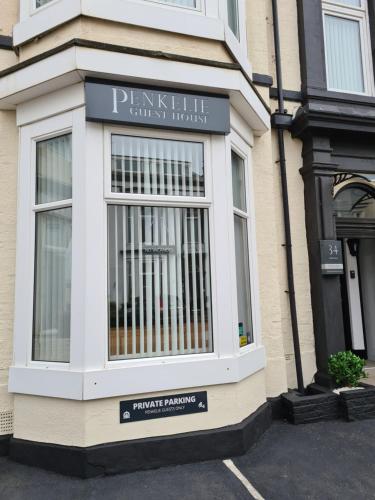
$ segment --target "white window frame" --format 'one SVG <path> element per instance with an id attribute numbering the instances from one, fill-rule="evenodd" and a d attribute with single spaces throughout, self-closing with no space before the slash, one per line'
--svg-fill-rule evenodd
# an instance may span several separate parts
<path id="1" fill-rule="evenodd" d="M 190 359 L 211 359 L 215 357 L 215 345 L 219 344 L 219 339 L 215 333 L 219 324 L 217 316 L 218 312 L 212 296 L 213 282 L 213 274 L 215 258 L 213 250 L 214 240 L 212 222 L 214 212 L 212 198 L 212 177 L 210 145 L 209 136 L 201 134 L 190 134 L 186 132 L 166 131 L 158 129 L 127 127 L 104 126 L 104 183 L 105 223 L 105 237 L 107 242 L 108 234 L 108 205 L 143 206 L 147 207 L 160 206 L 174 208 L 203 208 L 208 210 L 210 261 L 211 295 L 212 337 L 213 349 L 211 353 L 188 354 L 167 356 L 135 358 L 112 360 L 110 358 L 108 336 L 108 328 L 106 339 L 106 366 L 122 366 L 127 367 L 145 365 L 149 364 L 151 360 L 155 364 L 172 359 L 183 363 Z M 111 191 L 112 155 L 111 140 L 112 135 L 181 141 L 199 143 L 203 145 L 205 197 L 189 196 L 144 194 L 118 193 Z M 108 257 L 106 244 L 105 266 L 108 271 Z M 108 326 L 108 307 L 106 307 L 106 323 Z M 108 280 L 106 286 L 106 296 L 108 296 Z"/>
<path id="2" fill-rule="evenodd" d="M 24 366 L 50 368 L 61 370 L 69 368 L 76 355 L 76 347 L 73 341 L 73 333 L 81 328 L 79 317 L 79 291 L 77 287 L 79 280 L 79 240 L 81 216 L 79 212 L 79 186 L 81 182 L 80 173 L 77 169 L 72 170 L 72 199 L 38 205 L 35 204 L 36 181 L 36 144 L 41 141 L 68 134 L 72 134 L 72 165 L 79 163 L 79 143 L 83 139 L 79 137 L 79 126 L 72 126 L 82 118 L 82 110 L 78 110 L 47 119 L 22 129 L 20 133 L 20 157 L 18 181 L 19 185 L 19 193 L 17 235 L 17 265 L 16 288 L 15 325 L 15 364 L 20 364 Z M 72 207 L 72 248 L 78 249 L 72 255 L 71 302 L 70 353 L 70 362 L 66 363 L 33 360 L 32 354 L 35 265 L 35 227 L 36 213 L 52 208 L 62 207 Z"/>
<path id="3" fill-rule="evenodd" d="M 251 214 L 249 225 L 249 250 L 254 332 L 254 343 L 240 349 L 238 340 L 237 307 L 233 302 L 236 291 L 234 264 L 234 238 L 231 174 L 231 148 L 236 147 L 247 159 L 249 213 L 254 214 L 253 198 L 251 190 L 251 151 L 242 134 L 233 131 L 229 136 L 202 134 L 124 126 L 118 127 L 85 121 L 84 107 L 21 127 L 20 136 L 19 185 L 18 200 L 16 295 L 14 341 L 14 360 L 10 371 L 9 392 L 84 400 L 238 382 L 265 367 L 265 354 L 260 335 L 258 286 L 256 266 L 255 223 Z M 213 352 L 136 359 L 108 360 L 107 287 L 107 206 L 110 202 L 141 205 L 200 206 L 209 210 Z M 35 190 L 34 177 L 35 141 L 72 132 L 73 186 L 72 207 L 72 281 L 70 363 L 32 361 L 33 290 L 34 280 L 34 232 L 32 202 Z M 187 198 L 167 196 L 150 202 L 149 195 L 129 196 L 110 192 L 111 152 L 111 133 L 126 135 L 204 142 L 206 190 L 204 197 Z M 232 265 L 228 267 L 228 259 L 232 259 Z"/>
<path id="4" fill-rule="evenodd" d="M 327 90 L 336 92 L 340 92 L 352 94 L 374 96 L 375 92 L 372 55 L 367 0 L 361 0 L 361 6 L 359 7 L 346 5 L 334 0 L 322 0 L 322 7 L 324 43 L 327 86 Z M 358 92 L 330 87 L 328 82 L 327 57 L 325 18 L 328 15 L 349 20 L 355 21 L 359 23 L 360 39 L 360 45 L 362 60 L 364 92 Z"/>
<path id="5" fill-rule="evenodd" d="M 238 348 L 241 353 L 249 352 L 261 342 L 261 333 L 259 306 L 260 301 L 259 296 L 259 292 L 257 262 L 257 253 L 255 235 L 255 207 L 253 187 L 253 178 L 251 164 L 251 146 L 232 128 L 229 140 L 229 151 L 230 157 L 233 150 L 244 162 L 244 171 L 246 206 L 246 212 L 234 207 L 233 199 L 232 178 L 230 184 L 230 190 L 228 190 L 228 195 L 231 202 L 232 214 L 231 212 L 232 239 L 234 242 L 234 215 L 237 214 L 242 218 L 246 218 L 247 224 L 249 270 L 250 278 L 250 297 L 251 317 L 253 332 L 253 342 L 243 347 L 239 347 L 238 336 L 238 325 L 237 286 L 235 281 L 235 287 L 232 291 L 232 308 L 234 312 L 233 335 L 236 339 Z M 232 276 L 236 276 L 236 262 L 235 247 L 234 243 L 231 250 Z M 232 163 L 230 163 L 230 173 L 232 176 Z"/>

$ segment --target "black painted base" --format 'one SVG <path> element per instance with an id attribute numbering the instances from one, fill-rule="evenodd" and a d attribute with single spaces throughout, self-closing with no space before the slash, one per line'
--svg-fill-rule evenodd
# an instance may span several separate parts
<path id="1" fill-rule="evenodd" d="M 85 478 L 157 468 L 162 466 L 173 465 L 212 459 L 219 459 L 244 454 L 270 426 L 272 421 L 272 412 L 270 403 L 265 403 L 254 413 L 239 424 L 217 429 L 175 435 L 112 443 L 85 448 L 73 447 L 27 441 L 13 438 L 10 441 L 10 458 L 21 463 L 39 467 L 68 475 Z"/>
<path id="2" fill-rule="evenodd" d="M 0 456 L 7 456 L 9 453 L 9 447 L 11 436 L 12 435 L 1 435 L 0 438 Z"/>
<path id="3" fill-rule="evenodd" d="M 336 419 L 340 417 L 340 400 L 339 396 L 331 392 L 325 392 L 307 395 L 302 395 L 296 391 L 291 391 L 282 395 L 283 402 L 286 413 L 286 417 L 292 424 L 303 424 Z"/>
<path id="4" fill-rule="evenodd" d="M 328 374 L 323 371 L 318 371 L 315 375 L 314 377 L 315 383 L 323 387 L 330 388 L 328 389 L 333 389 L 335 388 L 335 384 L 333 378 Z"/>
<path id="5" fill-rule="evenodd" d="M 266 398 L 271 407 L 272 413 L 272 419 L 275 420 L 282 420 L 287 418 L 287 415 L 283 401 L 281 396 L 277 396 L 277 397 Z"/>

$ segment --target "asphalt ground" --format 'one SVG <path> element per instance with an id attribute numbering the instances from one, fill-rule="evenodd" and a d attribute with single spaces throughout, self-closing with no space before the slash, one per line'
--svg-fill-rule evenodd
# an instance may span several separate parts
<path id="1" fill-rule="evenodd" d="M 212 500 L 238 500 L 255 498 L 269 500 L 297 500 L 304 499 L 329 500 L 334 499 L 347 500 L 375 499 L 375 420 L 349 423 L 336 421 L 296 426 L 282 422 L 275 422 L 254 447 L 243 456 L 232 458 L 229 463 L 233 470 L 219 460 L 127 474 L 86 480 L 71 478 L 14 463 L 7 458 L 0 458 L 0 500 L 7 500 L 95 500 L 99 499 L 112 500 Z M 239 478 L 233 471 L 239 471 Z"/>

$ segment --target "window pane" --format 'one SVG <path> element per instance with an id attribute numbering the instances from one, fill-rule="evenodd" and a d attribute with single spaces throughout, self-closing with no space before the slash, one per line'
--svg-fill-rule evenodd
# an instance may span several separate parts
<path id="1" fill-rule="evenodd" d="M 235 245 L 236 267 L 237 289 L 238 317 L 238 327 L 240 348 L 241 347 L 254 342 L 251 312 L 250 275 L 249 264 L 248 243 L 247 220 L 236 215 L 234 217 Z"/>
<path id="2" fill-rule="evenodd" d="M 36 148 L 36 203 L 40 204 L 63 200 L 72 198 L 72 157 L 71 134 L 42 141 L 37 143 Z"/>
<path id="3" fill-rule="evenodd" d="M 162 3 L 165 3 L 183 7 L 193 8 L 197 8 L 197 4 L 196 0 L 156 0 L 159 1 Z"/>
<path id="4" fill-rule="evenodd" d="M 110 205 L 108 209 L 108 281 L 109 347 L 110 359 L 118 359 L 176 355 L 195 353 L 212 352 L 211 294 L 210 281 L 210 264 L 208 230 L 208 209 L 125 206 Z"/>
<path id="5" fill-rule="evenodd" d="M 337 3 L 339 3 L 351 6 L 361 7 L 361 0 L 336 0 Z"/>
<path id="6" fill-rule="evenodd" d="M 325 31 L 327 78 L 329 88 L 347 91 L 360 92 L 365 92 L 364 83 L 361 53 L 360 30 L 360 26 L 358 21 L 351 20 L 329 15 L 325 15 Z"/>
<path id="7" fill-rule="evenodd" d="M 235 207 L 241 210 L 246 211 L 246 199 L 245 176 L 245 171 L 244 160 L 232 150 L 231 156 L 232 164 L 232 179 L 233 201 L 234 207 Z"/>
<path id="8" fill-rule="evenodd" d="M 183 196 L 204 196 L 205 189 L 204 181 L 203 144 L 199 143 L 113 135 L 112 140 L 112 192 Z"/>
<path id="9" fill-rule="evenodd" d="M 337 217 L 352 218 L 375 218 L 375 200 L 372 192 L 359 188 L 352 187 L 350 188 L 344 189 L 337 194 L 334 200 L 334 212 Z"/>
<path id="10" fill-rule="evenodd" d="M 71 271 L 72 208 L 61 209 L 36 213 L 35 282 L 33 344 L 33 360 L 60 362 L 69 362 L 70 334 Z"/>
<path id="11" fill-rule="evenodd" d="M 36 0 L 36 8 L 38 8 L 46 4 L 51 2 L 53 0 Z"/>
<path id="12" fill-rule="evenodd" d="M 238 0 L 227 0 L 228 22 L 228 24 L 231 30 L 235 36 L 239 39 L 239 28 L 238 7 Z"/>

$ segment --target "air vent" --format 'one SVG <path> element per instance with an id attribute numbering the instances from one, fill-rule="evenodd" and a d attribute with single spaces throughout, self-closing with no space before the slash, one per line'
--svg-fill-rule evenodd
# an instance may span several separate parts
<path id="1" fill-rule="evenodd" d="M 0 435 L 5 435 L 12 434 L 13 432 L 13 411 L 2 411 L 4 412 L 0 412 Z"/>

